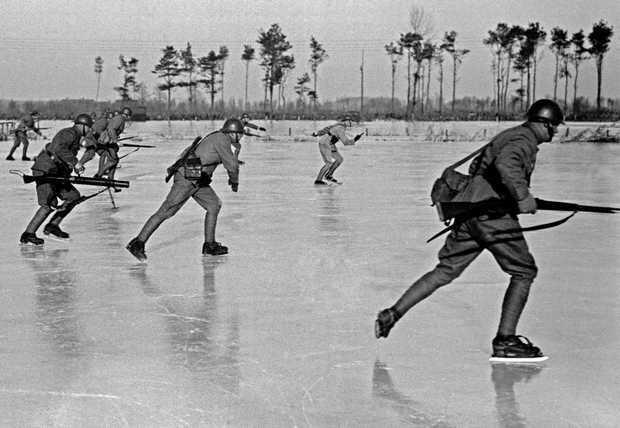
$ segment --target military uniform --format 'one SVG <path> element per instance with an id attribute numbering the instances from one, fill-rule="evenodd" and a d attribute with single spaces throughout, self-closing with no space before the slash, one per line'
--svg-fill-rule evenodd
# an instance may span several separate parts
<path id="1" fill-rule="evenodd" d="M 32 130 L 39 135 L 42 135 L 38 128 L 36 128 L 34 119 L 31 114 L 25 114 L 21 119 L 14 131 L 15 140 L 13 145 L 6 159 L 9 160 L 13 160 L 13 154 L 18 147 L 22 144 L 22 160 L 30 160 L 27 155 L 27 150 L 29 145 L 29 141 L 27 137 L 27 131 Z"/>
<path id="2" fill-rule="evenodd" d="M 185 166 L 179 167 L 173 175 L 173 184 L 166 198 L 160 207 L 147 221 L 136 238 L 129 244 L 128 249 L 138 241 L 142 249 L 144 244 L 163 221 L 173 216 L 187 201 L 191 197 L 206 210 L 204 231 L 205 245 L 220 244 L 215 242 L 215 228 L 218 214 L 221 208 L 221 200 L 210 185 L 211 177 L 218 164 L 223 164 L 228 173 L 230 184 L 235 192 L 239 181 L 239 172 L 238 161 L 232 151 L 230 138 L 223 132 L 217 131 L 204 138 L 194 149 L 194 156 L 200 159 L 202 174 L 200 179 L 185 179 Z M 190 148 L 189 147 L 181 154 L 182 158 Z"/>
<path id="3" fill-rule="evenodd" d="M 76 188 L 69 183 L 54 183 L 37 182 L 36 189 L 39 208 L 27 226 L 20 239 L 20 243 L 33 243 L 37 245 L 43 244 L 43 240 L 36 236 L 36 231 L 54 209 L 56 211 L 44 229 L 44 233 L 63 239 L 69 238 L 69 234 L 60 229 L 59 224 L 80 200 L 80 194 Z M 38 177 L 46 176 L 63 177 L 69 177 L 77 162 L 77 154 L 80 148 L 80 143 L 82 136 L 74 127 L 63 129 L 57 133 L 51 142 L 47 144 L 37 157 L 32 167 L 33 176 Z M 63 204 L 58 207 L 58 199 L 64 200 Z"/>
<path id="4" fill-rule="evenodd" d="M 503 306 L 499 329 L 499 333 L 504 336 L 514 335 L 519 318 L 527 300 L 530 287 L 537 273 L 537 266 L 529 250 L 516 214 L 485 214 L 462 222 L 451 232 L 439 253 L 439 262 L 435 268 L 414 282 L 393 307 L 398 318 L 404 315 L 409 309 L 434 292 L 438 288 L 451 282 L 459 276 L 464 270 L 484 249 L 490 251 L 502 270 L 510 275 L 510 280 Z M 531 197 L 529 187 L 531 174 L 534 170 L 539 143 L 533 131 L 525 124 L 507 130 L 497 135 L 479 156 L 472 161 L 469 172 L 473 179 L 456 200 L 460 201 L 475 202 L 491 198 L 500 198 L 517 203 Z"/>
<path id="5" fill-rule="evenodd" d="M 126 120 L 123 114 L 120 114 L 110 119 L 105 129 L 102 133 L 98 140 L 97 150 L 101 157 L 100 166 L 96 176 L 100 176 L 107 174 L 109 179 L 114 179 L 115 170 L 119 160 L 118 154 L 119 146 L 117 142 L 120 135 L 124 132 Z"/>
<path id="6" fill-rule="evenodd" d="M 77 162 L 77 154 L 80 148 L 81 135 L 72 127 L 63 129 L 57 133 L 51 142 L 47 144 L 37 157 L 32 167 L 34 177 L 47 175 L 52 176 L 69 177 Z M 38 183 L 36 187 L 38 202 L 40 206 L 52 208 L 57 208 L 57 198 L 70 202 L 78 199 L 80 195 L 76 188 L 69 183 L 65 184 L 49 183 Z"/>
<path id="7" fill-rule="evenodd" d="M 105 150 L 106 152 L 106 147 L 103 146 L 99 147 L 98 142 L 108 125 L 108 119 L 105 115 L 95 120 L 90 133 L 85 137 L 86 143 L 86 149 L 79 162 L 82 166 L 94 158 L 96 152 L 100 157 Z M 100 169 L 103 168 L 103 164 L 106 160 L 100 158 Z"/>
<path id="8" fill-rule="evenodd" d="M 318 144 L 320 153 L 324 162 L 324 166 L 320 170 L 315 180 L 315 184 L 324 184 L 323 179 L 327 179 L 331 181 L 336 181 L 333 177 L 333 173 L 343 163 L 343 158 L 338 151 L 336 144 L 339 140 L 345 145 L 355 145 L 355 140 L 349 138 L 346 134 L 344 124 L 337 123 L 318 132 L 319 140 Z"/>

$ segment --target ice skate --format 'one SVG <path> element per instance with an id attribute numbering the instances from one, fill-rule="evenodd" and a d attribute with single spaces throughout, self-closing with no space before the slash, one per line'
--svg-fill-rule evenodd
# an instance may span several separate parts
<path id="1" fill-rule="evenodd" d="M 20 238 L 20 243 L 23 244 L 30 244 L 39 246 L 44 244 L 44 240 L 41 238 L 37 237 L 35 233 L 23 232 Z"/>
<path id="2" fill-rule="evenodd" d="M 228 247 L 222 245 L 218 242 L 206 242 L 203 244 L 202 253 L 204 255 L 223 255 L 228 253 Z"/>
<path id="3" fill-rule="evenodd" d="M 64 241 L 68 240 L 70 236 L 69 234 L 63 231 L 62 231 L 58 225 L 52 223 L 48 223 L 44 228 L 43 233 L 44 231 L 44 234 L 56 239 Z"/>
<path id="4" fill-rule="evenodd" d="M 147 257 L 144 250 L 144 243 L 137 238 L 133 238 L 128 244 L 126 248 L 132 255 L 142 262 L 146 261 Z"/>
<path id="5" fill-rule="evenodd" d="M 399 317 L 396 311 L 391 308 L 388 308 L 383 310 L 378 313 L 377 318 L 375 322 L 375 335 L 377 339 L 382 337 L 387 338 L 390 331 L 397 321 Z"/>
<path id="6" fill-rule="evenodd" d="M 545 356 L 539 348 L 535 346 L 531 341 L 524 336 L 518 335 L 511 335 L 503 337 L 498 336 L 494 338 L 492 343 L 493 349 L 493 353 L 489 360 L 492 362 L 521 363 L 528 363 L 539 362 L 547 360 L 549 356 Z"/>

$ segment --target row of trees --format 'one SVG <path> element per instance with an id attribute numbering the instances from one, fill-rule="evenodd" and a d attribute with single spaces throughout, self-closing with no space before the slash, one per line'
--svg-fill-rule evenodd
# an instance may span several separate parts
<path id="1" fill-rule="evenodd" d="M 400 38 L 385 45 L 385 50 L 391 63 L 392 105 L 395 97 L 395 79 L 398 61 L 404 56 L 407 62 L 406 118 L 423 117 L 431 106 L 430 89 L 433 63 L 438 66 L 439 97 L 435 108 L 441 117 L 444 104 L 444 63 L 446 55 L 451 58 L 452 91 L 451 114 L 455 112 L 457 76 L 459 66 L 470 50 L 457 47 L 457 31 L 446 31 L 440 41 L 433 40 L 433 24 L 422 8 L 413 6 L 410 12 L 411 32 L 401 33 Z M 494 100 L 496 115 L 504 116 L 510 112 L 522 111 L 536 99 L 536 88 L 538 64 L 548 34 L 538 22 L 529 23 L 527 27 L 502 23 L 497 24 L 496 28 L 488 31 L 487 37 L 481 41 L 492 53 L 491 71 L 495 95 Z M 569 37 L 567 31 L 559 27 L 552 28 L 550 35 L 551 41 L 549 47 L 555 56 L 555 65 L 553 99 L 558 101 L 558 83 L 564 79 L 564 109 L 568 112 L 568 92 L 569 80 L 573 77 L 573 95 L 571 109 L 574 117 L 579 113 L 578 88 L 579 66 L 587 59 L 594 58 L 597 72 L 597 111 L 601 109 L 601 91 L 603 59 L 610 46 L 613 29 L 603 19 L 593 25 L 592 30 L 586 37 L 583 28 Z"/>
<path id="2" fill-rule="evenodd" d="M 408 119 L 444 117 L 444 74 L 450 74 L 451 88 L 450 115 L 454 116 L 457 111 L 456 91 L 459 67 L 470 51 L 458 45 L 456 30 L 445 31 L 440 40 L 435 39 L 432 20 L 421 8 L 415 6 L 410 9 L 409 22 L 412 31 L 401 33 L 399 38 L 384 45 L 391 64 L 391 84 L 390 115 Z M 524 27 L 501 22 L 481 41 L 492 53 L 491 72 L 494 91 L 493 102 L 496 116 L 504 116 L 520 112 L 536 98 L 538 66 L 548 34 L 537 21 Z M 181 88 L 187 91 L 187 106 L 194 116 L 198 113 L 199 91 L 203 91 L 210 101 L 208 108 L 211 116 L 226 108 L 224 93 L 224 73 L 230 50 L 225 46 L 210 51 L 204 56 L 196 56 L 189 41 L 185 48 L 178 50 L 171 44 L 162 49 L 162 55 L 152 72 L 157 78 L 158 99 L 165 93 L 167 100 L 167 116 L 170 117 L 174 91 Z M 580 68 L 583 62 L 591 58 L 595 60 L 597 72 L 597 110 L 601 109 L 601 88 L 603 61 L 613 34 L 613 28 L 602 20 L 592 26 L 592 30 L 587 36 L 582 29 L 569 36 L 568 31 L 558 27 L 551 29 L 549 48 L 555 57 L 555 71 L 553 77 L 553 98 L 557 100 L 563 95 L 564 109 L 569 112 L 568 91 L 571 77 L 573 91 L 570 106 L 574 118 L 580 111 L 579 106 L 584 106 L 578 95 L 578 81 Z M 253 107 L 248 102 L 248 77 L 251 63 L 256 60 L 263 71 L 261 79 L 264 89 L 262 111 L 273 115 L 274 109 L 289 108 L 291 104 L 286 98 L 286 88 L 297 63 L 290 51 L 293 47 L 278 24 L 273 24 L 267 30 L 259 29 L 256 48 L 250 44 L 244 44 L 240 60 L 245 64 L 245 88 L 242 109 L 247 110 Z M 309 42 L 310 53 L 307 62 L 310 71 L 296 77 L 294 88 L 297 98 L 294 104 L 295 114 L 318 113 L 318 69 L 329 57 L 322 44 L 312 35 Z M 123 74 L 122 84 L 114 88 L 123 102 L 129 102 L 137 98 L 143 102 L 148 98 L 145 85 L 137 81 L 138 59 L 120 55 L 118 68 Z M 406 57 L 406 73 L 407 87 L 404 107 L 398 100 L 395 92 L 398 63 Z M 94 70 L 97 75 L 97 101 L 99 96 L 103 59 L 96 56 Z M 363 110 L 363 66 L 362 62 L 362 89 L 358 109 Z M 430 85 L 435 78 L 439 84 L 438 91 Z M 438 93 L 438 97 L 432 97 L 432 90 Z"/>
<path id="3" fill-rule="evenodd" d="M 548 34 L 537 21 L 524 27 L 499 23 L 495 29 L 488 31 L 488 36 L 482 42 L 489 47 L 493 55 L 492 70 L 494 76 L 496 108 L 498 113 L 507 112 L 509 102 L 518 103 L 521 111 L 536 98 L 537 66 L 542 54 L 542 49 Z M 568 31 L 559 27 L 554 27 L 550 32 L 550 40 L 549 49 L 553 52 L 555 59 L 555 70 L 553 76 L 553 99 L 558 101 L 558 86 L 564 79 L 563 102 L 565 111 L 569 111 L 568 95 L 569 81 L 573 77 L 573 95 L 571 109 L 573 115 L 578 114 L 578 80 L 580 66 L 586 59 L 594 58 L 597 71 L 597 91 L 596 102 L 597 110 L 601 109 L 601 91 L 603 59 L 609 47 L 614 28 L 602 20 L 593 25 L 592 31 L 586 36 L 582 28 L 569 37 Z M 518 84 L 514 94 L 508 93 L 512 83 Z M 517 76 L 512 78 L 511 71 L 515 72 Z"/>
<path id="4" fill-rule="evenodd" d="M 168 118 L 173 99 L 172 94 L 175 88 L 187 88 L 188 102 L 196 113 L 197 90 L 203 88 L 209 98 L 212 116 L 216 105 L 215 96 L 219 93 L 221 97 L 220 106 L 224 107 L 224 67 L 230 53 L 226 46 L 220 46 L 218 52 L 210 51 L 206 56 L 198 57 L 193 52 L 189 41 L 185 49 L 177 50 L 170 44 L 162 50 L 163 54 L 152 71 L 158 78 L 157 90 L 167 93 Z M 263 69 L 264 100 L 263 109 L 272 113 L 274 108 L 274 92 L 278 107 L 286 105 L 285 88 L 291 72 L 295 67 L 295 57 L 289 53 L 292 46 L 278 24 L 273 24 L 267 31 L 260 29 L 257 41 L 260 47 L 258 53 L 260 60 L 259 64 Z M 315 110 L 317 99 L 317 81 L 318 67 L 329 57 L 320 43 L 312 36 L 310 40 L 310 56 L 308 61 L 313 79 L 307 73 L 298 78 L 295 90 L 298 96 L 298 102 L 305 106 L 309 97 Z M 144 85 L 136 80 L 138 60 L 120 55 L 118 69 L 123 72 L 123 80 L 121 85 L 114 88 L 119 94 L 121 100 L 125 102 L 131 101 L 133 96 L 144 92 Z M 245 86 L 244 107 L 248 109 L 248 79 L 250 63 L 256 59 L 256 49 L 248 44 L 244 44 L 241 59 L 245 64 Z M 103 62 L 102 57 L 96 57 L 94 70 L 97 75 L 97 100 L 99 92 Z M 313 89 L 308 86 L 314 80 Z"/>

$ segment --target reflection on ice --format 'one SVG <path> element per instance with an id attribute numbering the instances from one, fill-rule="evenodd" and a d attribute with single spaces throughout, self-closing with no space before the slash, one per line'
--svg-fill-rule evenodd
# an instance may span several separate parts
<path id="1" fill-rule="evenodd" d="M 515 384 L 522 383 L 527 383 L 540 374 L 544 367 L 536 364 L 513 364 L 493 363 L 491 377 L 495 391 L 496 399 L 496 406 L 499 426 L 504 427 L 528 427 L 527 418 L 521 411 L 514 388 Z M 528 389 L 526 388 L 519 392 L 523 395 L 528 395 Z"/>
<path id="2" fill-rule="evenodd" d="M 322 162 L 315 141 L 302 139 L 322 124 L 316 122 L 263 123 L 278 140 L 247 139 L 244 143 L 239 193 L 231 193 L 224 172 L 215 173 L 213 186 L 223 202 L 216 238 L 231 249 L 226 256 L 202 257 L 204 211 L 193 202 L 160 228 L 147 245 L 148 262 L 139 265 L 124 247 L 166 196 L 165 169 L 191 139 L 222 124 L 213 122 L 174 123 L 173 134 L 184 139 L 169 138 L 166 123 L 135 123 L 131 130 L 157 149 L 143 149 L 123 159 L 116 178 L 131 180 L 130 188 L 114 195 L 118 208 L 114 210 L 106 192 L 82 204 L 62 223 L 71 236 L 71 242 L 48 242 L 41 248 L 18 246 L 19 235 L 35 209 L 35 191 L 6 172 L 0 178 L 6 197 L 2 205 L 0 287 L 0 409 L 4 426 L 267 426 L 271 427 L 376 426 L 616 426 L 620 413 L 613 398 L 620 395 L 616 361 L 608 355 L 620 355 L 620 291 L 617 286 L 620 251 L 620 217 L 580 213 L 560 227 L 530 234 L 527 238 L 540 270 L 522 320 L 523 334 L 531 335 L 550 357 L 544 369 L 489 365 L 490 344 L 506 279 L 490 257 L 481 256 L 461 278 L 409 312 L 384 342 L 374 339 L 373 323 L 378 310 L 401 294 L 413 279 L 435 263 L 440 241 L 423 242 L 442 227 L 429 203 L 428 190 L 443 168 L 481 145 L 473 141 L 434 142 L 423 140 L 429 124 L 368 122 L 370 136 L 341 151 L 345 159 L 337 174 L 344 184 L 318 188 L 312 184 Z M 532 185 L 537 197 L 599 205 L 620 205 L 617 171 L 620 166 L 620 145 L 552 144 L 541 146 Z M 445 124 L 461 136 L 496 132 L 496 123 Z M 523 219 L 529 225 L 560 218 L 540 213 Z"/>

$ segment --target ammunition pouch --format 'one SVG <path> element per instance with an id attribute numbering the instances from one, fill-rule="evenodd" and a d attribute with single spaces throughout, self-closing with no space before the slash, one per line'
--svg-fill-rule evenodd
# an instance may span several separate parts
<path id="1" fill-rule="evenodd" d="M 202 166 L 200 158 L 196 157 L 192 157 L 184 160 L 182 166 L 184 169 L 184 177 L 189 180 L 200 180 L 202 177 Z"/>

